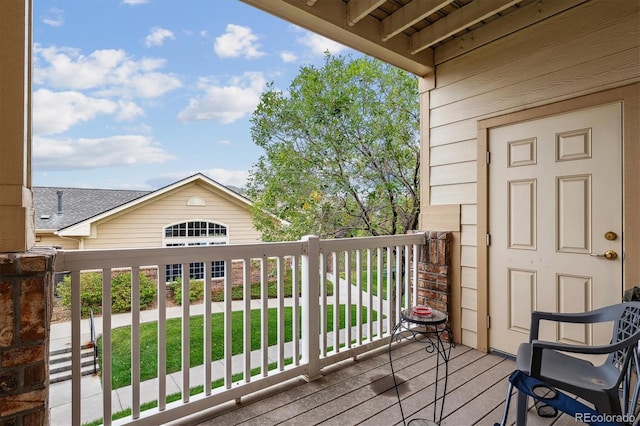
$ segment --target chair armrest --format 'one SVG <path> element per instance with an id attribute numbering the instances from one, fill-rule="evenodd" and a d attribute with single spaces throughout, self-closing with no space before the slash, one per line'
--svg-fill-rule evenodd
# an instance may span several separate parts
<path id="1" fill-rule="evenodd" d="M 619 350 L 629 346 L 630 342 L 627 339 L 613 344 L 588 346 L 584 345 L 575 345 L 562 343 L 537 340 L 532 341 L 532 351 L 541 351 L 544 349 L 551 349 L 564 352 L 583 354 L 598 355 L 608 354 Z"/>
<path id="2" fill-rule="evenodd" d="M 616 321 L 620 315 L 616 312 L 612 312 L 610 309 L 604 308 L 603 308 L 588 312 L 568 313 L 549 312 L 537 311 L 533 311 L 531 315 L 530 342 L 538 339 L 539 333 L 540 321 L 545 320 L 557 322 L 576 323 L 581 323 L 585 324 L 601 322 Z"/>
<path id="3" fill-rule="evenodd" d="M 534 377 L 541 377 L 540 373 L 542 365 L 542 359 L 543 351 L 547 349 L 578 354 L 597 355 L 607 355 L 630 346 L 635 346 L 640 338 L 640 331 L 624 340 L 612 344 L 591 346 L 579 345 L 574 345 L 562 343 L 538 340 L 532 340 L 531 346 L 530 374 Z"/>

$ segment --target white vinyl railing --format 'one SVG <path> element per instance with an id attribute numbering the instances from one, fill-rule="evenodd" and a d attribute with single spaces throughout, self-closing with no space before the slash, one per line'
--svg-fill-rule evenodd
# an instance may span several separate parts
<path id="1" fill-rule="evenodd" d="M 70 272 L 72 283 L 72 424 L 82 424 L 81 402 L 82 395 L 80 366 L 81 328 L 80 274 L 87 271 L 102 271 L 103 301 L 111 301 L 111 278 L 113 270 L 131 270 L 131 386 L 130 415 L 112 422 L 112 316 L 110 303 L 102 303 L 102 361 L 101 370 L 103 389 L 102 417 L 105 424 L 157 424 L 175 420 L 213 407 L 298 376 L 312 380 L 320 375 L 322 368 L 387 344 L 392 327 L 399 319 L 399 311 L 416 299 L 417 265 L 419 247 L 425 243 L 425 233 L 405 235 L 325 240 L 310 236 L 294 242 L 264 243 L 241 245 L 109 250 L 60 250 L 56 260 L 56 272 Z M 203 392 L 190 396 L 191 381 L 188 367 L 182 370 L 181 399 L 167 404 L 167 334 L 166 265 L 182 264 L 182 271 L 189 271 L 189 263 L 203 262 L 205 266 L 203 317 Z M 150 268 L 157 270 L 158 349 L 157 408 L 141 411 L 140 290 L 139 272 Z M 225 261 L 223 316 L 224 327 L 222 371 L 215 377 L 212 365 L 212 283 L 210 267 L 212 261 Z M 192 306 L 188 303 L 189 277 L 183 277 L 181 318 L 182 366 L 190 366 L 190 327 Z M 251 351 L 252 318 L 259 314 L 260 332 L 260 349 Z M 269 345 L 269 308 L 276 310 L 277 343 Z M 232 301 L 231 289 L 241 270 L 243 296 L 240 301 Z M 242 337 L 232 333 L 232 312 L 242 311 Z M 243 352 L 235 363 L 231 344 L 234 339 L 243 339 Z M 250 292 L 251 280 L 259 276 L 260 297 L 252 301 Z M 284 297 L 286 268 L 291 268 L 292 296 Z M 277 297 L 270 299 L 267 292 L 270 275 L 277 285 Z M 291 335 L 285 336 L 285 310 L 291 308 Z M 212 380 L 223 378 L 223 385 L 212 389 Z M 233 372 L 242 372 L 242 379 L 233 381 Z M 342 309 L 346 326 L 339 326 Z M 276 359 L 275 366 L 269 366 L 270 357 Z"/>

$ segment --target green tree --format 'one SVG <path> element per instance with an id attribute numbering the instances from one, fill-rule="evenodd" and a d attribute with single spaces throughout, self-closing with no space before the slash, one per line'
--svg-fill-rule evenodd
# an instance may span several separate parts
<path id="1" fill-rule="evenodd" d="M 419 211 L 419 107 L 417 80 L 414 76 L 375 59 L 334 56 L 327 54 L 323 68 L 304 66 L 287 91 L 277 90 L 271 83 L 261 97 L 261 101 L 252 117 L 252 136 L 255 143 L 266 151 L 253 166 L 247 188 L 248 195 L 254 202 L 254 224 L 267 241 L 299 239 L 304 234 L 314 234 L 323 238 L 399 234 L 416 228 Z M 274 220 L 274 216 L 287 222 L 283 224 Z"/>

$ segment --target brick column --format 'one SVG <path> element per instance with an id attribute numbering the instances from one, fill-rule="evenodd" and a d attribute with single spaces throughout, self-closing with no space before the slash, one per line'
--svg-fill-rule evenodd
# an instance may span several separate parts
<path id="1" fill-rule="evenodd" d="M 24 253 L 0 253 L 0 426 L 49 425 L 48 399 L 49 387 L 49 372 L 48 363 L 50 323 L 53 300 L 53 263 L 55 256 L 55 250 L 34 250 Z"/>
<path id="2" fill-rule="evenodd" d="M 452 234 L 449 232 L 428 231 L 426 243 L 418 261 L 418 266 L 417 299 L 416 304 L 421 305 L 427 305 L 436 309 L 449 313 L 451 307 L 449 302 L 451 281 L 451 254 Z"/>

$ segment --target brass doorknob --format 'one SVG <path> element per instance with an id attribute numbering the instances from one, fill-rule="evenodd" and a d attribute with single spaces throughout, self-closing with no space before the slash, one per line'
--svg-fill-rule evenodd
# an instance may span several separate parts
<path id="1" fill-rule="evenodd" d="M 606 250 L 604 254 L 605 259 L 609 260 L 613 260 L 617 259 L 618 256 L 616 252 L 612 250 Z"/>
<path id="2" fill-rule="evenodd" d="M 590 256 L 597 257 L 602 257 L 608 260 L 613 260 L 617 259 L 618 255 L 617 254 L 614 250 L 606 250 L 603 254 L 593 253 L 590 254 Z"/>

